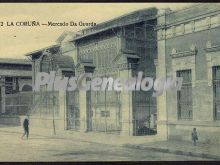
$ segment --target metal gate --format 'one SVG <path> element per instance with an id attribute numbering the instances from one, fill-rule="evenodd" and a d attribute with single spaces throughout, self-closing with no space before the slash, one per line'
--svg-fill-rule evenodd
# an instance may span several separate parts
<path id="1" fill-rule="evenodd" d="M 59 96 L 58 92 L 48 92 L 44 91 L 46 92 L 25 92 L 13 94 L 6 94 L 5 97 L 5 115 L 12 116 L 18 116 L 27 115 L 43 117 L 49 117 L 54 115 L 58 116 L 59 112 L 59 108 L 58 110 L 59 104 Z"/>
<path id="2" fill-rule="evenodd" d="M 80 127 L 80 118 L 79 101 L 79 91 L 77 90 L 73 91 L 67 91 L 66 94 L 66 98 L 67 114 L 67 129 L 69 129 L 78 130 Z"/>
<path id="3" fill-rule="evenodd" d="M 108 92 L 108 88 L 103 91 L 90 91 L 87 96 L 89 97 L 91 101 L 90 102 L 88 98 L 87 106 L 88 108 L 89 125 L 90 131 L 104 132 L 107 133 L 119 133 L 121 129 L 121 110 L 120 93 L 113 90 L 109 91 Z M 110 75 L 100 75 L 100 77 L 104 76 L 105 78 L 109 77 L 109 76 L 113 78 L 117 77 L 118 72 Z M 97 73 L 95 76 L 99 76 Z"/>
<path id="4" fill-rule="evenodd" d="M 1 86 L 0 87 L 0 111 L 2 114 L 2 97 L 1 90 Z M 1 81 L 0 83 L 1 84 Z"/>
<path id="5" fill-rule="evenodd" d="M 213 67 L 213 99 L 214 115 L 214 119 L 216 120 L 220 120 L 220 66 L 215 66 L 217 67 Z"/>
<path id="6" fill-rule="evenodd" d="M 118 133 L 121 129 L 121 124 L 120 97 L 120 93 L 115 91 L 106 91 L 108 90 L 104 91 L 91 92 L 91 96 L 92 112 L 92 129 L 93 131 L 104 132 L 113 132 Z"/>
<path id="7" fill-rule="evenodd" d="M 140 91 L 136 91 L 134 92 L 133 93 L 133 117 L 134 119 L 133 124 L 134 132 L 134 136 L 147 135 L 152 135 L 156 134 L 156 121 L 157 117 L 156 108 L 156 98 L 152 97 L 152 92 Z"/>
<path id="8" fill-rule="evenodd" d="M 11 94 L 6 94 L 5 97 L 5 111 L 4 115 L 9 116 L 15 116 L 26 115 L 31 107 L 32 107 L 33 103 L 33 93 L 31 92 L 27 92 L 23 93 Z"/>
<path id="9" fill-rule="evenodd" d="M 56 116 L 57 118 L 59 115 L 59 92 L 57 91 L 43 91 L 39 92 L 32 92 L 33 96 L 33 102 L 31 107 L 30 108 L 28 113 L 32 116 L 38 117 L 41 118 L 48 118 Z"/>

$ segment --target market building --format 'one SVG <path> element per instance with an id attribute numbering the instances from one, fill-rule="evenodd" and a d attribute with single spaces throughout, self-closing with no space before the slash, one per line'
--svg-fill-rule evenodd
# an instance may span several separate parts
<path id="1" fill-rule="evenodd" d="M 49 129 L 58 129 L 63 130 L 67 129 L 66 122 L 67 124 L 67 114 L 66 110 L 67 104 L 73 103 L 75 97 L 69 97 L 68 92 L 64 91 L 56 91 L 54 90 L 50 91 L 46 91 L 47 85 L 43 85 L 45 86 L 41 86 L 40 91 L 35 91 L 34 87 L 33 92 L 29 96 L 33 99 L 33 103 L 29 110 L 27 114 L 30 115 L 30 119 L 33 127 L 39 127 Z M 73 58 L 68 55 L 68 52 L 73 50 L 71 47 L 70 51 L 68 45 L 62 46 L 62 44 L 55 44 L 27 54 L 26 55 L 32 62 L 32 78 L 33 88 L 35 85 L 36 77 L 39 72 L 50 73 L 50 71 L 56 71 L 56 76 L 61 79 L 64 77 L 69 77 L 75 74 Z"/>
<path id="2" fill-rule="evenodd" d="M 76 74 L 80 74 L 81 72 L 85 72 L 87 67 L 92 65 L 94 69 L 88 72 L 92 72 L 94 77 L 111 77 L 115 78 L 120 77 L 125 79 L 136 76 L 140 70 L 143 72 L 143 77 L 155 77 L 156 69 L 153 62 L 156 57 L 157 59 L 156 36 L 154 28 L 157 23 L 157 8 L 150 8 L 148 9 L 140 10 L 103 23 L 99 24 L 94 27 L 88 28 L 81 31 L 82 35 L 76 36 L 73 41 L 75 44 L 77 49 L 76 68 Z M 144 91 L 109 91 L 104 91 L 90 92 L 84 93 L 80 92 L 79 98 L 80 104 L 80 111 L 82 119 L 87 121 L 87 125 L 84 129 L 91 131 L 102 131 L 119 132 L 120 134 L 131 135 L 129 136 L 144 134 L 143 132 L 145 127 L 155 128 L 154 124 L 150 125 L 151 121 L 151 116 L 155 117 L 156 109 L 156 99 L 151 97 L 152 93 Z M 82 101 L 85 96 L 90 98 L 86 102 Z"/>
<path id="3" fill-rule="evenodd" d="M 76 34 L 66 32 L 58 38 L 58 44 L 50 47 L 27 54 L 33 62 L 33 81 L 34 83 L 37 72 L 42 71 L 48 72 L 55 69 L 60 76 L 78 76 L 83 73 L 92 73 L 94 77 L 111 77 L 115 78 L 119 77 L 127 79 L 127 78 L 137 76 L 139 71 L 143 71 L 143 77 L 155 77 L 156 71 L 154 64 L 154 59 L 157 58 L 156 33 L 154 29 L 157 23 L 157 11 L 156 7 L 137 11 L 131 13 L 80 31 Z M 149 126 L 156 134 L 156 127 L 155 123 L 156 117 L 156 99 L 151 97 L 152 92 L 140 91 L 120 91 L 122 92 L 104 90 L 106 91 L 84 91 L 64 92 L 63 97 L 56 98 L 66 98 L 64 104 L 65 108 L 58 108 L 59 113 L 64 113 L 64 115 L 57 115 L 57 121 L 61 120 L 62 128 L 67 129 L 79 130 L 85 132 L 91 131 L 110 132 L 133 136 L 134 135 L 141 135 L 149 133 Z M 84 81 L 90 81 L 88 79 Z"/>

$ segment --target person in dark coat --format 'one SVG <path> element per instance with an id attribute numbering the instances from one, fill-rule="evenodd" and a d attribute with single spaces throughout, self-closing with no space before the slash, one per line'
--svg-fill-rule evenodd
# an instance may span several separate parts
<path id="1" fill-rule="evenodd" d="M 30 117 L 26 117 L 23 122 L 24 134 L 23 133 L 22 140 L 25 135 L 26 135 L 27 140 L 29 136 L 29 119 L 28 118 Z"/>
<path id="2" fill-rule="evenodd" d="M 196 141 L 198 140 L 198 136 L 197 133 L 196 128 L 193 128 L 192 135 L 192 139 L 194 143 L 194 146 L 196 146 Z"/>

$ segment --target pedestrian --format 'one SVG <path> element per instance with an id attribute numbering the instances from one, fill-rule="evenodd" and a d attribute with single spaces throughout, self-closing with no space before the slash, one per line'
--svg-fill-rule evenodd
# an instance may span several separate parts
<path id="1" fill-rule="evenodd" d="M 196 146 L 196 141 L 198 140 L 198 136 L 197 133 L 196 128 L 193 128 L 192 135 L 192 139 L 194 143 L 194 146 Z"/>
<path id="2" fill-rule="evenodd" d="M 28 120 L 29 116 L 28 116 L 24 119 L 23 123 L 24 133 L 22 137 L 22 140 L 25 135 L 26 135 L 26 139 L 28 139 L 29 135 L 29 118 Z"/>

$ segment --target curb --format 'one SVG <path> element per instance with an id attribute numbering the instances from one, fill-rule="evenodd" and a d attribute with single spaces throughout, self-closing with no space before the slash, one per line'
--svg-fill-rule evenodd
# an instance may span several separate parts
<path id="1" fill-rule="evenodd" d="M 166 153 L 170 153 L 178 155 L 182 155 L 187 156 L 204 158 L 211 159 L 220 160 L 220 156 L 208 154 L 202 153 L 197 153 L 189 152 L 178 150 L 174 150 L 166 148 L 162 148 L 150 147 L 146 146 L 132 145 L 128 144 L 130 145 L 125 145 L 125 147 L 132 148 L 134 148 L 144 150 L 149 150 L 159 152 Z"/>
<path id="2" fill-rule="evenodd" d="M 139 149 L 144 150 L 149 150 L 157 152 L 166 153 L 172 153 L 172 154 L 188 156 L 195 157 L 205 158 L 209 159 L 220 160 L 220 156 L 208 154 L 203 153 L 199 153 L 189 152 L 178 150 L 174 150 L 166 148 L 159 148 L 147 146 L 134 145 L 130 144 L 124 144 L 119 146 L 123 147 Z M 116 146 L 111 144 L 102 143 L 86 140 L 82 140 L 80 141 L 90 143 L 103 144 L 111 146 Z M 16 131 L 12 131 L 0 130 L 0 132 L 4 132 L 11 133 L 21 134 L 21 133 Z M 32 135 L 37 136 L 45 137 L 50 138 L 48 137 L 52 138 L 48 135 L 41 135 L 33 133 Z M 65 139 L 64 137 L 62 137 L 56 136 L 55 138 L 61 139 Z M 75 139 L 79 140 L 81 139 L 75 138 L 71 139 L 69 138 L 65 138 L 69 140 L 71 140 Z"/>
<path id="3" fill-rule="evenodd" d="M 73 140 L 78 140 L 82 142 L 97 144 L 99 145 L 100 144 L 111 146 L 124 147 L 124 146 L 123 144 L 117 145 L 111 144 L 100 142 L 95 141 L 91 140 L 81 139 L 73 137 L 72 138 L 66 137 L 67 138 L 57 135 L 59 136 L 54 135 L 56 136 L 52 137 L 50 135 L 46 135 L 34 133 L 31 134 L 34 136 L 38 136 L 47 138 L 56 139 L 64 139 L 72 141 Z M 12 133 L 17 134 L 22 134 L 22 133 L 17 131 L 13 131 L 1 130 L 0 128 L 0 132 Z"/>

